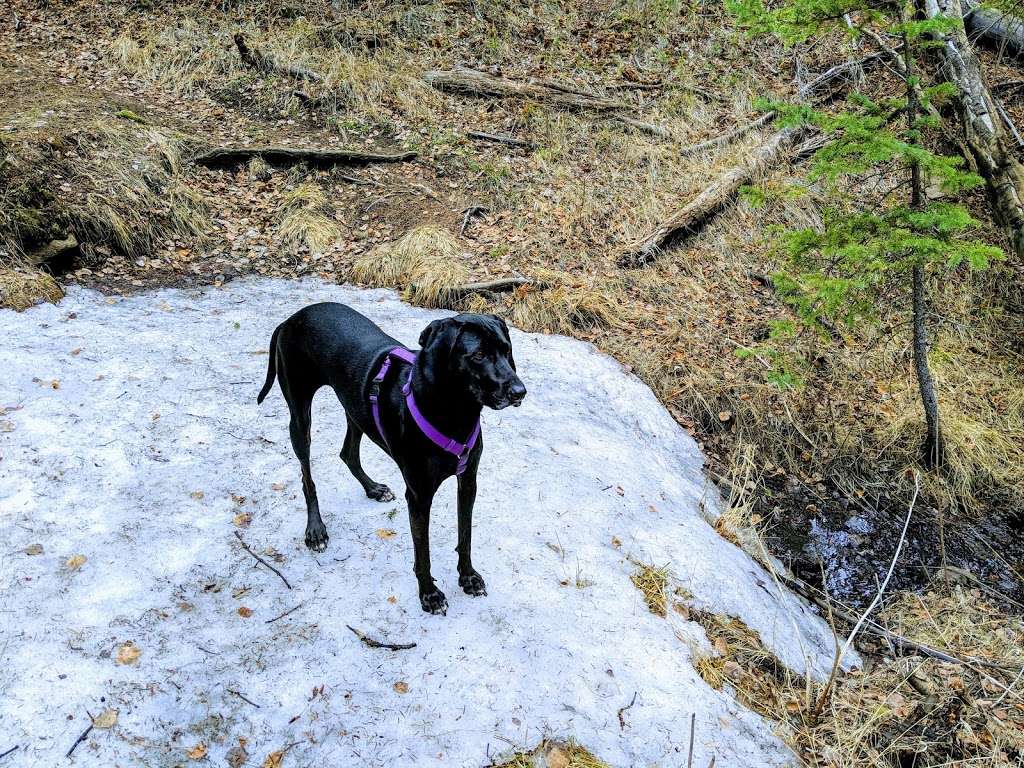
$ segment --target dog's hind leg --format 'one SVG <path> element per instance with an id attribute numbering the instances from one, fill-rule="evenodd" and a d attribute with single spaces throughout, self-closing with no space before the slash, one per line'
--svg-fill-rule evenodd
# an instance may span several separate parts
<path id="1" fill-rule="evenodd" d="M 361 466 L 360 453 L 360 444 L 363 433 L 349 417 L 347 423 L 347 429 L 340 456 L 353 475 L 362 486 L 367 496 L 372 499 L 382 502 L 389 502 L 394 500 L 395 496 L 387 485 L 373 481 L 365 472 Z"/>
<path id="2" fill-rule="evenodd" d="M 329 538 L 327 531 L 320 514 L 317 495 L 310 468 L 311 418 L 312 392 L 295 392 L 282 380 L 291 415 L 289 429 L 292 446 L 301 466 L 303 490 L 307 509 L 307 523 L 305 533 L 305 545 L 312 550 L 320 553 L 326 549 Z"/>

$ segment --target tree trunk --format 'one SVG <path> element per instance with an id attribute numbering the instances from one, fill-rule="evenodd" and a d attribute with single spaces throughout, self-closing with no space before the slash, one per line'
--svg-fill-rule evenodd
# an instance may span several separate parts
<path id="1" fill-rule="evenodd" d="M 923 265 L 918 264 L 913 267 L 912 279 L 913 285 L 913 351 L 919 390 L 925 413 L 926 435 L 922 450 L 922 462 L 925 467 L 931 469 L 941 465 L 943 454 L 943 444 L 936 392 L 928 361 L 928 337 L 926 323 L 926 308 Z"/>
<path id="2" fill-rule="evenodd" d="M 965 136 L 965 142 L 979 174 L 985 179 L 987 193 L 997 220 L 1005 228 L 1017 259 L 1024 259 L 1024 168 L 1014 155 L 1011 134 L 983 80 L 980 63 L 967 39 L 965 29 L 958 24 L 953 30 L 938 37 L 942 45 L 938 50 L 945 74 L 959 89 L 958 108 Z M 927 17 L 934 18 L 943 15 L 954 18 L 963 16 L 959 0 L 945 0 L 942 8 L 937 0 L 925 0 Z"/>
<path id="3" fill-rule="evenodd" d="M 930 469 L 940 466 L 942 458 L 942 440 L 937 398 L 928 359 L 928 338 L 926 320 L 925 276 L 923 264 L 919 261 L 912 268 L 912 321 L 913 353 L 918 386 L 925 415 L 926 435 L 922 450 L 922 464 Z M 904 36 L 904 74 L 907 99 L 907 118 L 909 131 L 913 141 L 919 110 L 918 93 L 913 75 L 913 63 L 909 42 Z M 924 198 L 924 184 L 920 164 L 916 160 L 911 162 L 911 208 L 916 211 L 922 210 Z"/>
<path id="4" fill-rule="evenodd" d="M 971 41 L 978 41 L 995 50 L 1008 53 L 1015 57 L 1021 57 L 1024 52 L 1024 23 L 1012 14 L 994 8 L 984 8 L 975 0 L 964 0 L 963 7 L 966 12 L 963 18 L 966 30 Z"/>

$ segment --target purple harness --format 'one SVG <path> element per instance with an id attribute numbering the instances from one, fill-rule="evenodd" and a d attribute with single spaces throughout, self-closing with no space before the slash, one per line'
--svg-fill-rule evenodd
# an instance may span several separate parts
<path id="1" fill-rule="evenodd" d="M 455 456 L 458 460 L 456 475 L 460 475 L 465 471 L 469 454 L 479 438 L 481 427 L 479 418 L 468 440 L 465 444 L 444 435 L 431 424 L 418 408 L 412 390 L 412 370 L 402 389 L 410 414 L 419 428 L 430 441 L 443 450 Z M 390 370 L 392 358 L 398 359 L 414 365 L 418 355 L 402 347 L 395 347 L 388 352 L 379 371 L 373 379 L 369 397 L 375 424 L 379 434 L 390 450 L 387 438 L 381 422 L 379 404 L 379 388 Z"/>

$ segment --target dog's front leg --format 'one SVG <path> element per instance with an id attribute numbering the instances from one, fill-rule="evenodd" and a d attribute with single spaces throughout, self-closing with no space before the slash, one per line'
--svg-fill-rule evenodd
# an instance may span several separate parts
<path id="1" fill-rule="evenodd" d="M 472 517 L 477 487 L 477 468 L 475 464 L 458 477 L 458 542 L 456 550 L 458 554 L 458 562 L 459 584 L 467 594 L 474 596 L 486 595 L 486 584 L 478 572 L 473 568 L 471 555 Z"/>
<path id="2" fill-rule="evenodd" d="M 414 572 L 418 581 L 419 595 L 423 610 L 435 614 L 445 614 L 447 609 L 446 595 L 437 588 L 431 575 L 431 569 L 429 549 L 429 526 L 430 510 L 436 487 L 414 485 L 407 482 L 406 496 L 409 509 L 410 526 L 414 549 Z"/>

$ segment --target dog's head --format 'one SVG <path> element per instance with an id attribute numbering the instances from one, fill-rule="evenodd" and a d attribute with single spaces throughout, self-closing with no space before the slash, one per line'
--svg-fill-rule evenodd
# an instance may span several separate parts
<path id="1" fill-rule="evenodd" d="M 519 407 L 526 394 L 526 389 L 517 374 L 507 326 L 502 319 L 494 315 L 461 314 L 453 317 L 431 322 L 422 332 L 419 341 L 422 351 L 420 357 L 429 378 L 438 381 L 447 381 L 460 385 L 472 395 L 480 405 L 499 410 L 511 405 Z"/>

